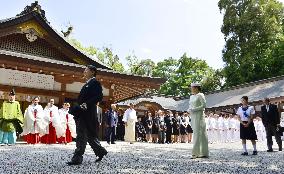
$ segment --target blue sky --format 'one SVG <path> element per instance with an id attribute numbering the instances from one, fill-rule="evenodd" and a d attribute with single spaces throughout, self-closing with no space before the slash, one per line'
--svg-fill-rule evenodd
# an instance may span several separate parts
<path id="1" fill-rule="evenodd" d="M 211 67 L 220 68 L 223 66 L 221 50 L 224 46 L 224 38 L 220 30 L 222 23 L 222 14 L 220 14 L 217 4 L 218 0 L 79 0 L 39 0 L 40 5 L 46 11 L 46 15 L 52 26 L 59 31 L 66 28 L 69 22 L 74 26 L 74 31 L 72 37 L 78 39 L 85 46 L 93 45 L 99 48 L 106 46 L 111 47 L 114 53 L 118 55 L 124 64 L 126 63 L 124 58 L 134 51 L 136 56 L 143 59 L 150 58 L 156 62 L 169 57 L 179 58 L 185 52 L 190 56 L 200 58 L 206 60 Z M 0 11 L 0 19 L 14 16 L 23 10 L 25 6 L 35 1 L 33 0 L 11 0 L 1 2 Z"/>

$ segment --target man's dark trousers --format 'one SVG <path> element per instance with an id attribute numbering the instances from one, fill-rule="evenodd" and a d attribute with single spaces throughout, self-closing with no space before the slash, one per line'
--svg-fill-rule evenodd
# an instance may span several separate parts
<path id="1" fill-rule="evenodd" d="M 74 155 L 72 159 L 72 161 L 76 161 L 77 162 L 82 163 L 83 159 L 83 154 L 84 154 L 87 143 L 88 142 L 95 154 L 95 155 L 99 157 L 105 155 L 107 152 L 105 148 L 101 146 L 101 145 L 98 139 L 95 134 L 91 133 L 91 132 L 88 128 L 88 124 L 87 124 L 85 119 L 81 118 L 78 118 L 74 121 L 76 121 L 76 131 L 77 135 L 76 140 L 76 147 Z"/>
<path id="2" fill-rule="evenodd" d="M 111 126 L 113 127 L 107 127 L 106 134 L 106 139 L 107 143 L 111 143 L 109 142 L 114 143 L 115 139 L 115 126 Z"/>

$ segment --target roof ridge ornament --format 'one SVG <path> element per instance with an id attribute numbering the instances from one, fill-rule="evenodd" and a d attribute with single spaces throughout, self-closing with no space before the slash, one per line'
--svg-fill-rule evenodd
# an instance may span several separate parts
<path id="1" fill-rule="evenodd" d="M 40 15 L 43 19 L 47 21 L 45 14 L 45 11 L 41 9 L 41 7 L 38 3 L 38 1 L 33 2 L 35 3 L 31 3 L 31 5 L 27 5 L 21 13 L 16 15 L 17 16 L 24 15 L 32 12 L 36 12 L 36 13 L 40 14 Z"/>

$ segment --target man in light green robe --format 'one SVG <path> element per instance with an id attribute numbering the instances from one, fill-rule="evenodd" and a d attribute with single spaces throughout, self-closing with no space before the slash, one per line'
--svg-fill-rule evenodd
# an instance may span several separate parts
<path id="1" fill-rule="evenodd" d="M 21 133 L 22 129 L 23 121 L 23 115 L 18 101 L 15 101 L 15 94 L 14 90 L 12 90 L 9 95 L 9 101 L 4 101 L 0 109 L 0 144 L 6 144 L 11 145 L 16 143 L 16 137 L 17 139 L 16 133 Z"/>

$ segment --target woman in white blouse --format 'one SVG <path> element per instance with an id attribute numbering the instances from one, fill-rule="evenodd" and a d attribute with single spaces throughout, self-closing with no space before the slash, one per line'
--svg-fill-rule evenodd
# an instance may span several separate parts
<path id="1" fill-rule="evenodd" d="M 242 99 L 242 106 L 239 107 L 237 111 L 237 115 L 239 116 L 240 124 L 240 139 L 241 137 L 244 152 L 240 155 L 248 155 L 246 144 L 246 140 L 251 140 L 253 147 L 253 155 L 257 155 L 256 143 L 257 137 L 255 129 L 253 122 L 255 111 L 253 106 L 249 106 L 248 103 L 248 98 L 247 96 L 243 96 Z"/>
<path id="2" fill-rule="evenodd" d="M 192 95 L 190 97 L 189 105 L 189 110 L 191 117 L 193 132 L 193 144 L 192 155 L 192 159 L 197 158 L 208 158 L 209 156 L 208 143 L 208 139 L 206 130 L 205 115 L 204 113 L 206 105 L 206 102 L 204 94 L 200 92 L 201 90 L 201 85 L 196 83 L 192 83 L 194 84 L 191 84 L 191 91 Z"/>

